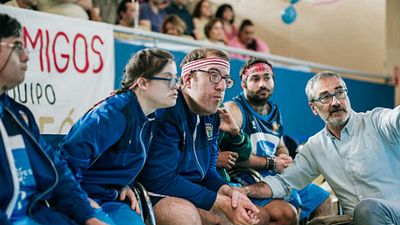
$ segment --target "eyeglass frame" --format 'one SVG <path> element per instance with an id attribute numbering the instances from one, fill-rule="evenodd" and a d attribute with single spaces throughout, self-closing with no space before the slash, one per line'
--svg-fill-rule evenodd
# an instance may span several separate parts
<path id="1" fill-rule="evenodd" d="M 322 104 L 328 104 L 332 102 L 334 96 L 337 100 L 342 100 L 346 98 L 348 95 L 348 90 L 344 88 L 342 88 L 337 90 L 333 93 L 328 93 L 321 95 L 317 98 L 311 100 L 311 102 L 315 102 L 317 101 L 321 103 Z M 321 99 L 325 98 L 328 100 L 323 100 Z M 342 96 L 338 96 L 342 94 L 344 95 Z"/>
<path id="2" fill-rule="evenodd" d="M 224 77 L 220 72 L 214 69 L 212 70 L 214 71 L 209 71 L 201 69 L 197 69 L 195 70 L 191 70 L 190 73 L 194 73 L 199 71 L 202 72 L 207 73 L 209 78 L 209 81 L 214 84 L 217 84 L 223 79 L 225 83 L 227 89 L 232 88 L 234 84 L 234 80 L 231 79 L 227 76 Z M 218 79 L 216 80 L 212 80 L 212 72 L 218 73 Z M 230 84 L 229 86 L 228 82 L 232 82 Z"/>
<path id="3" fill-rule="evenodd" d="M 22 45 L 25 45 L 21 42 L 10 43 L 4 42 L 0 42 L 1 47 L 2 46 L 6 46 L 9 47 L 13 51 L 15 50 L 18 55 L 18 56 L 22 56 L 22 55 L 24 52 L 27 56 L 29 53 L 29 52 L 27 48 Z"/>
<path id="4" fill-rule="evenodd" d="M 179 88 L 179 86 L 181 82 L 181 77 L 174 77 L 170 78 L 162 77 L 152 76 L 154 77 L 145 78 L 148 80 L 158 80 L 169 81 L 168 84 L 169 88 L 172 89 Z M 165 73 L 168 74 L 170 73 Z"/>

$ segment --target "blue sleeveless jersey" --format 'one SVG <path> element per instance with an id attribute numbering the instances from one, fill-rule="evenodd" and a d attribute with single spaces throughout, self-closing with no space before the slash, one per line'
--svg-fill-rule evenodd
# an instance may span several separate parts
<path id="1" fill-rule="evenodd" d="M 252 147 L 252 154 L 259 156 L 274 156 L 278 145 L 280 140 L 283 135 L 283 128 L 281 116 L 278 106 L 271 101 L 267 101 L 271 108 L 270 114 L 264 116 L 254 111 L 245 98 L 242 91 L 241 94 L 232 99 L 239 107 L 241 111 L 243 120 L 242 126 L 242 130 L 249 135 L 251 141 Z"/>
<path id="2" fill-rule="evenodd" d="M 275 156 L 278 145 L 283 134 L 283 127 L 281 114 L 277 105 L 271 101 L 266 102 L 268 103 L 271 109 L 268 115 L 263 116 L 256 112 L 249 104 L 245 98 L 243 91 L 237 96 L 232 99 L 237 104 L 241 111 L 243 121 L 242 126 L 242 130 L 249 135 L 251 142 L 253 154 L 259 156 Z M 300 220 L 308 218 L 312 212 L 328 198 L 329 192 L 326 191 L 314 184 L 310 184 L 301 190 L 292 190 L 292 192 L 285 200 L 289 202 L 297 208 L 301 206 L 302 210 L 300 217 Z M 236 177 L 236 182 L 238 178 L 248 184 L 251 184 L 255 182 L 248 173 L 244 172 Z M 258 172 L 260 172 L 262 176 L 275 175 L 275 172 L 264 169 L 259 169 Z M 252 199 L 253 202 L 260 206 L 263 206 L 268 203 L 271 199 L 256 200 Z"/>

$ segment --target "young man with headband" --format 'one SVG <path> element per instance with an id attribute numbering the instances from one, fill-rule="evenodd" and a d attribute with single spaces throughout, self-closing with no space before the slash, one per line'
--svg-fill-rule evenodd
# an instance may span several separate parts
<path id="1" fill-rule="evenodd" d="M 283 127 L 281 114 L 277 105 L 270 100 L 274 90 L 274 75 L 272 66 L 266 59 L 260 58 L 250 58 L 243 66 L 240 72 L 241 84 L 243 91 L 231 101 L 225 104 L 227 108 L 232 114 L 235 119 L 238 126 L 251 137 L 252 153 L 249 160 L 238 164 L 239 166 L 253 169 L 259 172 L 262 177 L 278 174 L 291 164 L 292 160 L 290 156 L 283 140 Z M 301 208 L 300 220 L 308 218 L 312 212 L 326 200 L 330 207 L 329 192 L 325 191 L 316 185 L 311 185 L 300 191 L 293 191 L 290 198 L 286 200 L 297 208 Z M 270 215 L 272 221 L 278 221 L 279 224 L 290 224 L 297 219 L 291 207 L 286 201 L 269 199 L 256 200 L 257 204 L 264 207 Z M 237 173 L 236 181 L 240 181 L 244 185 L 256 182 L 252 177 L 250 172 Z M 330 209 L 327 214 L 331 213 Z"/>
<path id="2" fill-rule="evenodd" d="M 247 197 L 234 190 L 221 179 L 216 169 L 216 162 L 218 154 L 218 138 L 220 119 L 216 111 L 224 99 L 225 89 L 233 86 L 233 82 L 230 78 L 230 70 L 229 59 L 225 52 L 214 49 L 203 48 L 193 50 L 182 61 L 182 90 L 179 94 L 175 107 L 156 111 L 157 119 L 153 127 L 153 138 L 147 162 L 139 178 L 148 190 L 153 193 L 152 197 L 157 224 L 184 225 L 218 224 L 223 221 L 227 223 L 226 217 L 232 224 L 255 224 L 260 221 L 254 215 L 259 211 Z"/>

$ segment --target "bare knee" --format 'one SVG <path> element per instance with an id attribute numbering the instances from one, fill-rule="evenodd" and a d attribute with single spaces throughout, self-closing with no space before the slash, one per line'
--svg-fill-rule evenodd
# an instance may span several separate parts
<path id="1" fill-rule="evenodd" d="M 289 203 L 282 200 L 273 200 L 265 206 L 264 207 L 267 211 L 270 217 L 271 224 L 292 225 L 294 225 L 298 223 L 298 216 L 295 208 Z"/>
<path id="2" fill-rule="evenodd" d="M 333 206 L 333 201 L 331 196 L 329 196 L 322 204 L 318 206 L 318 208 L 313 211 L 310 216 L 310 219 L 321 216 L 335 215 L 336 213 Z"/>
<path id="3" fill-rule="evenodd" d="M 162 199 L 154 206 L 154 210 L 156 219 L 156 223 L 159 225 L 185 225 L 190 224 L 197 225 L 201 225 L 201 219 L 196 207 L 190 202 L 184 199 L 173 197 L 167 197 Z"/>

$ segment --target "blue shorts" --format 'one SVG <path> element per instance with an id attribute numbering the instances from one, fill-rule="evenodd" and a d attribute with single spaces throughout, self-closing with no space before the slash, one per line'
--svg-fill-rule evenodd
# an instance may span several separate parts
<path id="1" fill-rule="evenodd" d="M 300 190 L 292 190 L 291 194 L 283 199 L 284 200 L 292 204 L 296 208 L 301 208 L 300 220 L 307 218 L 308 219 L 313 211 L 319 207 L 329 196 L 331 194 L 315 184 L 309 184 L 304 188 Z M 235 183 L 237 180 L 242 181 L 239 183 L 252 184 L 256 182 L 249 173 L 243 172 L 236 178 Z M 258 205 L 262 207 L 269 203 L 273 199 L 268 198 L 266 199 L 251 199 L 253 203 Z M 266 174 L 265 171 L 261 171 L 263 176 L 272 175 L 276 174 Z"/>

